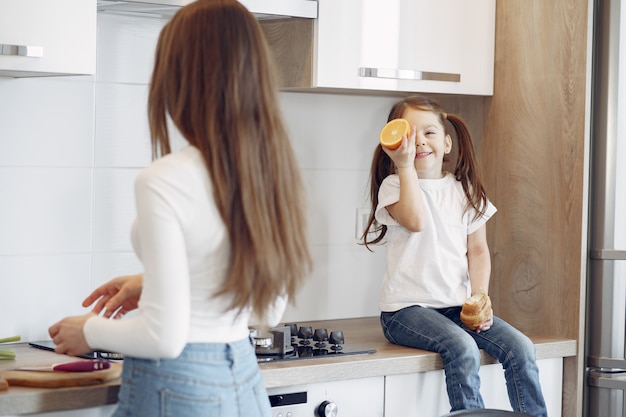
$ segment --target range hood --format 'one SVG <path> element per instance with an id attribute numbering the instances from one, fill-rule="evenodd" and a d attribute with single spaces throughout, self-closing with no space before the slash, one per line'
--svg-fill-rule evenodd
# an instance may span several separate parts
<path id="1" fill-rule="evenodd" d="M 98 12 L 132 15 L 139 15 L 145 17 L 169 18 L 181 7 L 193 2 L 193 0 L 126 0 L 122 1 L 110 0 L 98 0 L 97 3 Z M 317 0 L 238 0 L 259 19 L 267 19 L 293 17 L 313 19 L 317 18 L 318 9 L 317 6 Z"/>

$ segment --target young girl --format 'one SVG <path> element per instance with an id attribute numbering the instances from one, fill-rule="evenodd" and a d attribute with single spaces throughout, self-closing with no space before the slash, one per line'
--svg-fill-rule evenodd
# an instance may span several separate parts
<path id="1" fill-rule="evenodd" d="M 141 274 L 116 278 L 95 290 L 85 301 L 86 307 L 95 302 L 92 313 L 65 318 L 48 329 L 59 353 L 80 354 L 96 348 L 125 353 L 116 417 L 173 416 L 194 416 L 270 417 L 271 407 L 249 335 L 251 317 L 265 318 L 263 324 L 274 325 L 280 320 L 288 298 L 293 296 L 310 270 L 311 263 L 307 243 L 303 187 L 301 177 L 280 111 L 277 85 L 264 35 L 256 18 L 237 0 L 197 0 L 181 8 L 160 31 L 148 99 L 148 114 L 155 161 L 139 174 L 135 182 L 136 219 L 131 232 L 133 247 L 144 268 Z M 185 148 L 171 153 L 170 136 L 172 127 L 178 129 L 189 143 Z M 137 310 L 134 316 L 112 321 L 131 310 Z"/>
<path id="2" fill-rule="evenodd" d="M 371 192 L 372 213 L 362 240 L 366 246 L 381 242 L 386 235 L 388 244 L 387 263 L 380 300 L 381 322 L 385 337 L 392 343 L 441 353 L 443 361 L 448 395 L 452 410 L 484 408 L 479 379 L 480 348 L 503 364 L 510 403 L 513 409 L 535 416 L 546 416 L 546 409 L 540 385 L 533 344 L 527 337 L 504 321 L 492 315 L 475 330 L 468 329 L 460 320 L 461 307 L 467 298 L 481 287 L 488 292 L 491 266 L 485 224 L 497 209 L 489 202 L 477 173 L 473 146 L 467 127 L 457 116 L 444 113 L 437 103 L 425 97 L 411 96 L 395 104 L 391 110 L 388 120 L 402 117 L 408 120 L 413 129 L 396 151 L 378 145 L 374 155 L 371 171 Z M 447 126 L 452 126 L 456 132 L 458 155 L 453 174 L 443 170 L 444 158 L 451 152 L 453 145 Z M 374 232 L 374 237 L 369 241 L 368 232 Z"/>

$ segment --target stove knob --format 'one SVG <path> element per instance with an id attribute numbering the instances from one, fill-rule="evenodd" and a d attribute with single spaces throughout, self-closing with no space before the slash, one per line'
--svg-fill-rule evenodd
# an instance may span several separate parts
<path id="1" fill-rule="evenodd" d="M 323 328 L 319 329 L 315 329 L 313 336 L 313 340 L 317 341 L 318 342 L 323 342 L 328 341 L 328 333 L 327 329 Z"/>
<path id="2" fill-rule="evenodd" d="M 300 327 L 298 332 L 298 336 L 301 340 L 300 343 L 305 345 L 309 344 L 313 334 L 312 327 L 310 326 L 303 326 L 301 327 Z"/>
<path id="3" fill-rule="evenodd" d="M 332 331 L 329 340 L 329 342 L 335 345 L 344 344 L 345 341 L 344 336 L 342 331 Z"/>
<path id="4" fill-rule="evenodd" d="M 318 407 L 316 416 L 321 417 L 336 417 L 338 412 L 338 408 L 336 404 L 334 402 L 328 401 L 323 401 Z"/>
<path id="5" fill-rule="evenodd" d="M 296 338 L 298 331 L 298 327 L 296 323 L 293 323 L 285 325 L 290 329 L 291 342 L 294 342 Z"/>

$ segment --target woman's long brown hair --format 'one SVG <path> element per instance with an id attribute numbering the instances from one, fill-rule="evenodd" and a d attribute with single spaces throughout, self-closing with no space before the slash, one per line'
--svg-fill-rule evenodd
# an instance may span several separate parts
<path id="1" fill-rule="evenodd" d="M 186 139 L 202 152 L 214 189 L 214 197 L 221 216 L 228 229 L 231 245 L 230 271 L 217 295 L 230 294 L 233 298 L 231 308 L 241 310 L 251 305 L 254 312 L 262 316 L 278 295 L 286 294 L 292 299 L 311 266 L 306 234 L 304 187 L 294 153 L 281 117 L 276 80 L 267 45 L 259 24 L 251 13 L 236 0 L 198 0 L 182 8 L 164 27 L 159 38 L 149 93 L 148 111 L 152 141 L 153 158 L 171 152 L 167 124 L 168 115 Z"/>
<path id="2" fill-rule="evenodd" d="M 483 215 L 487 207 L 487 199 L 484 187 L 479 177 L 473 143 L 468 128 L 461 118 L 453 114 L 446 114 L 437 102 L 424 96 L 415 95 L 407 97 L 394 105 L 389 113 L 388 121 L 402 117 L 408 108 L 416 110 L 429 111 L 435 114 L 443 127 L 445 134 L 449 134 L 448 121 L 455 131 L 458 144 L 458 153 L 453 172 L 457 181 L 460 181 L 468 201 L 466 210 L 472 208 L 476 210 L 475 219 Z M 378 192 L 384 179 L 395 172 L 395 166 L 392 160 L 382 149 L 379 143 L 375 149 L 370 172 L 370 193 L 371 211 L 365 231 L 361 238 L 363 244 L 369 249 L 369 245 L 380 243 L 383 239 L 387 231 L 387 226 L 378 223 L 375 218 L 375 211 L 378 205 Z M 375 235 L 372 239 L 368 239 L 369 232 Z"/>

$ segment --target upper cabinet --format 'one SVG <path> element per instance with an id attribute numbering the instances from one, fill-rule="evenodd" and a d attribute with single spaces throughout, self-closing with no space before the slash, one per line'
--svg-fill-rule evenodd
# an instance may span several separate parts
<path id="1" fill-rule="evenodd" d="M 153 17 L 170 18 L 182 7 L 194 2 L 196 0 L 97 0 L 99 12 L 109 12 L 127 14 L 149 18 Z M 313 18 L 317 18 L 317 0 L 238 0 L 243 5 L 259 19 L 271 19 L 279 17 L 290 17 Z"/>
<path id="2" fill-rule="evenodd" d="M 0 0 L 0 77 L 27 77 L 69 75 L 86 75 L 95 74 L 96 66 L 96 27 L 97 15 L 96 0 Z"/>
<path id="3" fill-rule="evenodd" d="M 278 63 L 284 89 L 292 89 L 305 87 L 359 90 L 414 92 L 472 95 L 493 95 L 495 27 L 495 0 L 318 0 L 318 19 L 313 21 L 301 20 L 286 20 L 262 22 Z"/>
<path id="4" fill-rule="evenodd" d="M 319 0 L 318 40 L 316 85 L 320 87 L 354 88 L 361 89 L 438 93 L 493 95 L 493 75 L 495 28 L 495 0 Z"/>

